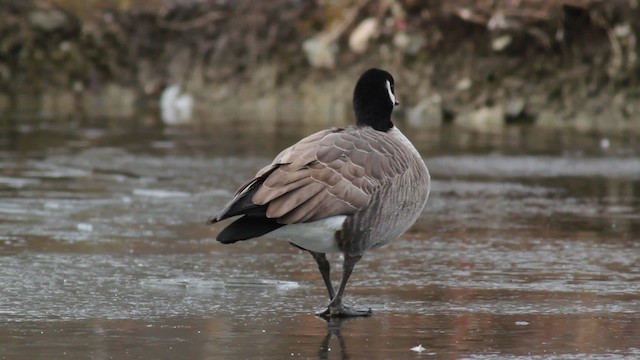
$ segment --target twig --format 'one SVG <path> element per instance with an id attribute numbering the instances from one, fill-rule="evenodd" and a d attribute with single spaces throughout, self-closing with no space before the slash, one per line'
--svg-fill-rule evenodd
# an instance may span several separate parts
<path id="1" fill-rule="evenodd" d="M 162 20 L 158 23 L 159 27 L 177 31 L 185 31 L 204 26 L 209 23 L 222 19 L 228 15 L 218 11 L 211 11 L 197 18 L 188 21 L 182 22 L 169 22 Z"/>

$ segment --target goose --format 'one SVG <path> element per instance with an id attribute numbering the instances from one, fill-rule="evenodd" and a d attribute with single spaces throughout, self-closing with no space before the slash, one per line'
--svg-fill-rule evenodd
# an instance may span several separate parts
<path id="1" fill-rule="evenodd" d="M 367 250 L 380 247 L 399 237 L 416 221 L 426 204 L 430 190 L 430 176 L 424 161 L 414 146 L 391 121 L 393 107 L 399 105 L 394 92 L 394 80 L 391 74 L 383 70 L 372 68 L 363 73 L 356 84 L 353 95 L 353 109 L 355 113 L 355 125 L 326 129 L 306 137 L 284 150 L 268 165 L 259 170 L 255 176 L 240 187 L 225 207 L 206 222 L 211 225 L 227 218 L 237 218 L 220 231 L 216 238 L 219 243 L 228 244 L 264 236 L 286 240 L 298 248 L 308 251 L 315 260 L 329 294 L 329 303 L 326 309 L 315 314 L 327 318 L 336 317 L 369 316 L 372 309 L 351 307 L 342 303 L 343 294 L 354 267 Z M 343 266 L 342 279 L 336 292 L 330 276 L 330 267 L 326 253 L 343 253 Z"/>

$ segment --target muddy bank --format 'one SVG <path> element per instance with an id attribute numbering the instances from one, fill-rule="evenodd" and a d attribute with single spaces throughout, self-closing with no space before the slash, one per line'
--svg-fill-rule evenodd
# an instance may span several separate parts
<path id="1" fill-rule="evenodd" d="M 194 120 L 211 122 L 239 118 L 278 122 L 346 123 L 350 121 L 350 96 L 355 78 L 370 65 L 387 68 L 397 77 L 397 91 L 403 105 L 397 116 L 415 126 L 455 123 L 483 129 L 495 129 L 511 123 L 530 123 L 550 127 L 572 127 L 587 131 L 640 131 L 640 68 L 637 39 L 640 30 L 640 8 L 636 1 L 531 1 L 511 2 L 478 1 L 422 2 L 409 0 L 329 2 L 309 1 L 232 2 L 168 1 L 163 2 L 97 1 L 88 4 L 69 0 L 23 1 L 0 1 L 0 112 L 10 116 L 56 118 L 127 117 L 156 111 L 162 92 L 173 84 L 192 96 Z"/>

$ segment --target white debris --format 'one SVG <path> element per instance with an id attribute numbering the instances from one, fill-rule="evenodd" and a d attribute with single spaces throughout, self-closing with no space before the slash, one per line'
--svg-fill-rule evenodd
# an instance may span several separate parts
<path id="1" fill-rule="evenodd" d="M 171 125 L 185 123 L 191 120 L 194 102 L 193 98 L 190 94 L 182 92 L 180 85 L 175 84 L 165 88 L 160 97 L 160 103 L 161 117 L 164 123 Z"/>
<path id="2" fill-rule="evenodd" d="M 421 345 L 423 344 L 419 344 L 419 345 L 412 347 L 411 350 L 412 351 L 416 352 L 421 353 L 427 350 L 426 349 L 426 348 Z"/>
<path id="3" fill-rule="evenodd" d="M 80 231 L 86 232 L 90 232 L 93 231 L 93 226 L 92 224 L 84 223 L 78 223 L 76 226 L 76 228 Z"/>
<path id="4" fill-rule="evenodd" d="M 515 325 L 520 326 L 525 326 L 529 325 L 529 322 L 525 321 L 517 321 L 516 320 Z"/>
<path id="5" fill-rule="evenodd" d="M 147 197 L 158 198 L 165 198 L 184 197 L 188 197 L 192 195 L 186 192 L 156 189 L 134 189 L 133 192 L 134 195 Z"/>
<path id="6" fill-rule="evenodd" d="M 605 150 L 609 148 L 610 146 L 610 142 L 608 138 L 602 138 L 600 141 L 600 145 L 601 149 Z"/>
<path id="7" fill-rule="evenodd" d="M 48 209 L 60 209 L 61 207 L 60 203 L 56 202 L 46 202 L 44 205 L 45 208 Z"/>
<path id="8" fill-rule="evenodd" d="M 349 40 L 349 45 L 352 51 L 356 53 L 363 53 L 367 50 L 369 41 L 378 34 L 378 20 L 375 18 L 367 18 L 360 23 L 353 31 L 350 35 Z"/>
<path id="9" fill-rule="evenodd" d="M 8 187 L 17 188 L 22 188 L 27 186 L 34 185 L 38 184 L 40 181 L 36 179 L 23 178 L 17 177 L 10 177 L 0 176 L 0 184 L 10 186 Z"/>

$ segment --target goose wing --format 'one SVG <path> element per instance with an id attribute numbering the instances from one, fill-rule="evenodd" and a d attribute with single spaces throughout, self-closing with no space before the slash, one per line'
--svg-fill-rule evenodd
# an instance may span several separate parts
<path id="1" fill-rule="evenodd" d="M 408 169 L 410 156 L 405 148 L 386 134 L 372 129 L 351 127 L 330 129 L 313 134 L 281 152 L 271 164 L 260 170 L 252 181 L 239 190 L 238 197 L 243 190 L 249 196 L 252 204 L 262 209 L 266 217 L 276 219 L 279 224 L 288 224 L 314 221 L 333 216 L 352 214 L 367 206 L 375 193 L 392 182 L 394 178 Z"/>

